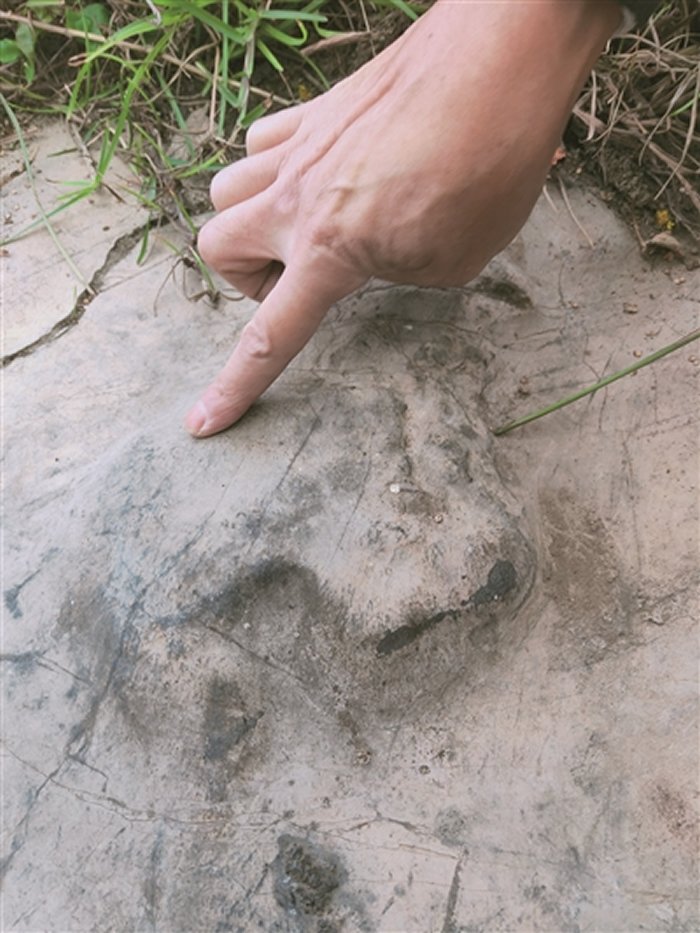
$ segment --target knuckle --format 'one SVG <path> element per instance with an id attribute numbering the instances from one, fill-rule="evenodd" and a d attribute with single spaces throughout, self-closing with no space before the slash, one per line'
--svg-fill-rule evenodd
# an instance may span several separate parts
<path id="1" fill-rule="evenodd" d="M 243 327 L 239 343 L 239 349 L 251 359 L 262 361 L 271 359 L 274 354 L 274 346 L 271 331 L 267 325 L 255 317 Z"/>

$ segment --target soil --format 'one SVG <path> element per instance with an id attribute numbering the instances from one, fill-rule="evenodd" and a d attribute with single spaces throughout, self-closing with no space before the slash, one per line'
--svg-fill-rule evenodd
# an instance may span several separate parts
<path id="1" fill-rule="evenodd" d="M 678 221 L 674 222 L 672 235 L 678 244 L 673 259 L 681 259 L 688 268 L 695 268 L 700 260 L 700 216 L 688 200 L 680 183 L 674 178 L 666 185 L 670 169 L 664 174 L 647 164 L 640 165 L 627 139 L 614 137 L 603 147 L 587 146 L 577 139 L 576 131 L 571 124 L 565 135 L 566 149 L 565 164 L 553 167 L 551 174 L 555 182 L 560 178 L 567 187 L 578 186 L 595 193 L 606 202 L 635 234 L 643 250 L 667 259 L 668 246 L 664 247 L 662 240 L 658 248 L 646 246 L 652 239 L 667 230 L 663 211 Z"/>

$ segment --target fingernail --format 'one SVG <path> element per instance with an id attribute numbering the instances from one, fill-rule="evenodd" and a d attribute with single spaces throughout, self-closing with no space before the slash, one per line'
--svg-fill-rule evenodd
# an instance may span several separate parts
<path id="1" fill-rule="evenodd" d="M 207 413 L 202 402 L 198 401 L 192 408 L 187 415 L 185 419 L 184 425 L 191 435 L 197 437 L 201 434 L 207 421 Z"/>

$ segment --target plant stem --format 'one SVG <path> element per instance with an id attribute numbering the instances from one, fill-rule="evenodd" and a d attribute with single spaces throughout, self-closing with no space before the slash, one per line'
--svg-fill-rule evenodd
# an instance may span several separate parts
<path id="1" fill-rule="evenodd" d="M 491 430 L 494 435 L 500 436 L 509 432 L 516 428 L 543 417 L 595 392 L 604 387 L 650 364 L 700 338 L 700 329 L 697 329 L 677 341 L 655 352 L 620 371 L 601 380 L 597 383 L 573 394 L 551 405 Z"/>
<path id="2" fill-rule="evenodd" d="M 89 288 L 89 284 L 80 271 L 60 241 L 52 225 L 39 197 L 31 164 L 31 160 L 22 132 L 20 125 L 15 114 L 4 95 L 0 94 L 0 102 L 5 111 L 18 139 L 28 178 L 34 199 L 39 211 L 41 219 L 61 255 L 73 274 L 84 288 Z"/>
<path id="3" fill-rule="evenodd" d="M 71 28 L 46 23 L 10 12 L 0 11 L 0 21 L 5 20 L 18 23 L 24 23 L 41 30 L 69 37 L 85 39 L 95 43 L 104 45 L 109 41 L 108 37 Z M 204 68 L 181 60 L 169 53 L 165 52 L 160 56 L 162 60 L 167 62 L 196 77 L 210 77 Z M 283 106 L 290 106 L 293 102 L 256 86 L 250 85 L 249 92 L 265 100 L 270 100 Z M 124 40 L 115 43 L 116 47 L 143 54 L 147 54 L 152 51 L 152 47 Z M 240 88 L 242 83 L 229 77 L 228 82 L 232 87 Z M 75 56 L 72 63 L 76 64 L 80 61 L 80 56 Z"/>

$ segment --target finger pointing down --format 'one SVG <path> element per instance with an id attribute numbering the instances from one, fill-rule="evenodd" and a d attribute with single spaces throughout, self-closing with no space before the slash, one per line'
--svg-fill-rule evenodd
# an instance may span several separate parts
<path id="1" fill-rule="evenodd" d="M 363 283 L 356 281 L 335 282 L 332 286 L 323 281 L 312 283 L 308 267 L 299 269 L 288 266 L 279 281 L 243 330 L 236 348 L 223 369 L 186 416 L 185 427 L 195 437 L 206 437 L 223 430 L 236 422 L 279 375 L 308 341 L 333 303 Z"/>

